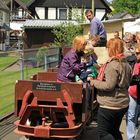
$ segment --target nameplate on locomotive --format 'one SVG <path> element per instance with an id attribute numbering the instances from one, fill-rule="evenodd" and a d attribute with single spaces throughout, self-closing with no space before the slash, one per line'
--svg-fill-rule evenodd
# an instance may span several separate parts
<path id="1" fill-rule="evenodd" d="M 32 85 L 32 89 L 35 90 L 39 90 L 52 91 L 60 91 L 61 89 L 61 85 L 58 83 L 42 82 L 33 82 Z"/>

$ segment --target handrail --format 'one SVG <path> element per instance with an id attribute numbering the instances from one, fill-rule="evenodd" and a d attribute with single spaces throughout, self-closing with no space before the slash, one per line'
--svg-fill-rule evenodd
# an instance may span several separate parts
<path id="1" fill-rule="evenodd" d="M 14 94 L 13 94 L 14 92 L 14 84 L 16 80 L 20 79 L 20 77 L 17 78 L 19 79 L 14 80 L 14 78 L 10 78 L 13 76 L 11 75 L 15 75 L 15 71 L 9 71 L 8 76 L 5 72 L 9 70 L 9 66 L 10 67 L 16 64 L 19 67 L 17 68 L 16 66 L 16 72 L 18 69 L 19 75 L 20 76 L 23 72 L 25 76 L 27 73 L 28 75 L 29 69 L 28 72 L 25 66 L 24 66 L 26 63 L 22 63 L 18 60 L 17 62 L 17 60 L 8 65 L 8 67 L 4 67 L 3 70 L 2 72 L 1 70 L 1 76 L 3 72 L 5 76 L 5 74 L 6 74 L 5 79 L 5 81 L 7 77 L 8 78 L 11 80 L 7 80 L 7 82 L 0 81 L 1 85 L 0 86 L 3 90 L 1 93 L 1 96 L 3 100 L 4 98 L 3 103 L 4 101 L 5 100 L 5 103 L 1 104 L 0 109 L 1 115 L 0 117 L 4 115 L 7 116 L 9 116 L 8 112 L 13 110 L 14 102 L 14 97 L 13 99 Z M 40 65 L 45 68 L 45 64 L 47 65 L 47 68 L 53 68 L 54 65 L 54 68 L 57 64 L 58 66 L 59 60 L 59 48 L 55 47 L 57 48 L 52 49 L 54 48 L 47 48 L 51 50 L 49 52 L 48 50 L 48 54 L 46 54 L 47 60 L 46 64 L 45 61 L 43 65 Z M 23 57 L 23 61 L 25 62 L 28 61 L 27 63 L 30 62 L 28 63 L 32 62 L 32 59 L 28 58 L 26 60 L 26 58 L 24 59 Z M 4 64 L 4 62 L 7 63 L 7 61 L 3 61 L 0 65 Z M 23 71 L 21 71 L 21 65 L 23 65 L 24 67 L 23 66 Z M 9 100 L 7 101 L 4 99 L 8 99 L 6 98 L 11 98 L 9 102 Z M 9 92 L 6 93 L 7 88 L 8 90 L 9 88 Z M 12 81 L 13 85 L 11 84 L 9 85 L 9 81 L 10 82 L 10 84 Z M 33 69 L 37 68 L 33 66 L 32 69 Z M 4 120 L 2 119 L 6 117 L 4 117 L 3 116 L 1 120 Z M 5 92 L 4 94 L 4 89 L 6 89 Z M 12 90 L 11 92 L 10 90 L 11 88 Z M 7 53 L 9 53 L 8 51 Z M 16 51 L 15 53 L 17 53 Z M 30 78 L 29 76 L 28 78 Z M 12 85 L 12 87 L 10 86 Z"/>

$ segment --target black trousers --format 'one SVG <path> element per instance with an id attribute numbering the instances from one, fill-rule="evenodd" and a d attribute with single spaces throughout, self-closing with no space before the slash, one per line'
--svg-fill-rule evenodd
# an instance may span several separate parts
<path id="1" fill-rule="evenodd" d="M 97 45 L 97 46 L 102 47 L 106 47 L 107 40 L 104 38 L 100 38 L 100 40 Z"/>
<path id="2" fill-rule="evenodd" d="M 121 126 L 122 119 L 128 108 L 116 110 L 108 109 L 103 108 L 99 107 L 98 112 L 97 120 L 98 126 L 98 136 L 99 140 L 122 140 L 122 137 L 121 133 L 119 129 L 120 129 L 120 124 Z"/>

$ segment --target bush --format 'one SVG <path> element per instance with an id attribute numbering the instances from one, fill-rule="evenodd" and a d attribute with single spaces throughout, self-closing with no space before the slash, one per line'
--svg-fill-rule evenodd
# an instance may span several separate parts
<path id="1" fill-rule="evenodd" d="M 73 25 L 75 24 L 68 22 L 70 23 L 65 22 L 63 23 L 62 23 L 54 28 L 52 32 L 53 32 L 55 36 L 55 40 L 54 43 L 55 45 L 60 47 L 65 45 L 66 46 L 71 46 L 73 39 L 78 35 L 82 34 L 82 30 L 83 31 L 81 26 L 79 25 Z"/>
<path id="2" fill-rule="evenodd" d="M 43 66 L 45 61 L 44 59 L 46 54 L 47 54 L 48 50 L 49 49 L 45 46 L 44 46 L 40 48 L 39 49 L 37 53 L 37 60 L 38 66 Z"/>

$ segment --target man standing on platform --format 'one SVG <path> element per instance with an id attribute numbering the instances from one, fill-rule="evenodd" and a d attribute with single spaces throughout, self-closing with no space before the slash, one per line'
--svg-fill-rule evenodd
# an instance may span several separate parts
<path id="1" fill-rule="evenodd" d="M 100 41 L 99 41 L 97 46 L 104 47 L 102 46 L 106 46 L 107 38 L 106 31 L 105 31 L 103 23 L 98 19 L 99 18 L 94 17 L 93 11 L 91 10 L 86 10 L 85 15 L 90 22 L 91 22 L 90 29 L 90 36 L 95 35 L 95 34 L 100 36 Z"/>

